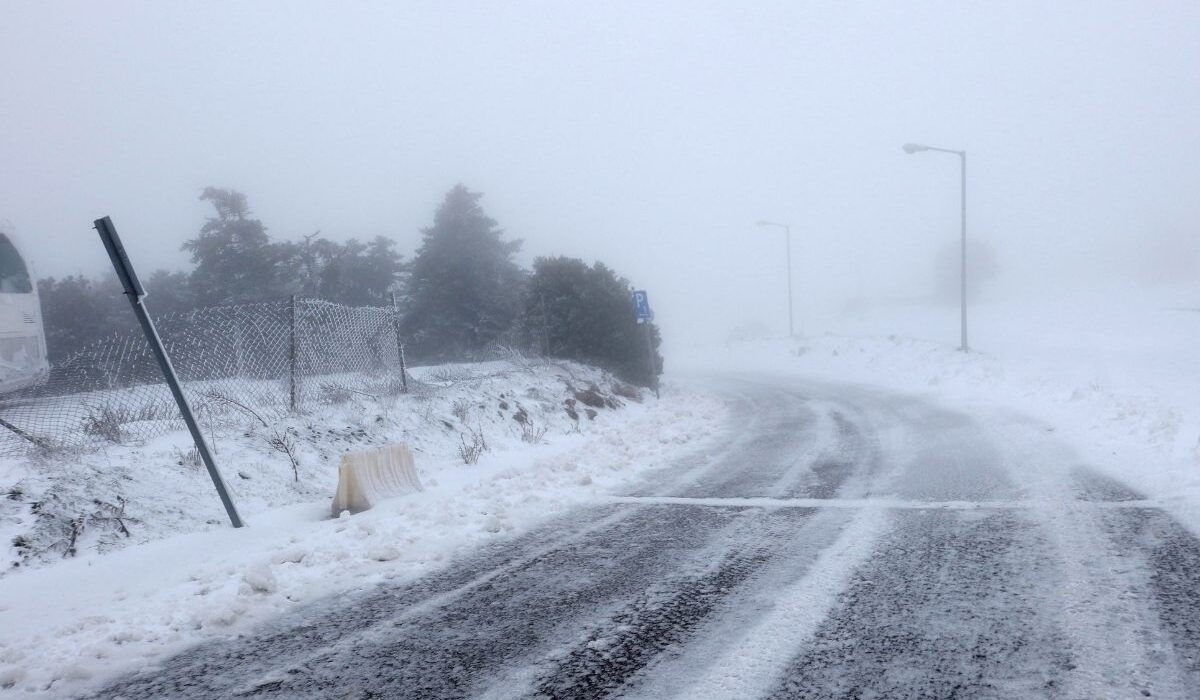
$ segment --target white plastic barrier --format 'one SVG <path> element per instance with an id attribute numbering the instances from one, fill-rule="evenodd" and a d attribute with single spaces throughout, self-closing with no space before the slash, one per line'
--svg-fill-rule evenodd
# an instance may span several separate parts
<path id="1" fill-rule="evenodd" d="M 339 468 L 339 481 L 332 505 L 332 515 L 336 518 L 345 510 L 356 513 L 369 509 L 386 498 L 422 490 L 415 468 L 413 456 L 405 444 L 396 444 L 366 451 L 344 453 Z"/>

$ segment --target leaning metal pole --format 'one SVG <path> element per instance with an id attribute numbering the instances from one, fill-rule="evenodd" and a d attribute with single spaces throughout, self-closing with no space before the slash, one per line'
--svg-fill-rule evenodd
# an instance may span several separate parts
<path id="1" fill-rule="evenodd" d="M 243 524 L 195 418 L 189 403 L 183 393 L 173 366 L 143 302 L 145 293 L 128 258 L 110 218 L 106 216 L 95 221 L 94 225 L 102 240 L 135 314 L 151 348 L 204 464 L 212 480 L 233 527 L 240 528 Z"/>

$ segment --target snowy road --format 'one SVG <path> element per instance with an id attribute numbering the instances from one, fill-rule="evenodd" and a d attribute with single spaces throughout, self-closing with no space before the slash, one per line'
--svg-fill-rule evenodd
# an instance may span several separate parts
<path id="1" fill-rule="evenodd" d="M 415 583 L 324 603 L 237 642 L 198 647 L 149 672 L 115 682 L 95 697 L 587 698 L 592 697 L 1200 697 L 1200 542 L 1140 495 L 1085 468 L 1045 425 L 1011 414 L 966 415 L 916 399 L 858 387 L 820 385 L 772 377 L 707 379 L 731 403 L 729 441 L 719 453 L 687 455 L 637 489 L 579 510 L 525 536 L 495 545 Z"/>

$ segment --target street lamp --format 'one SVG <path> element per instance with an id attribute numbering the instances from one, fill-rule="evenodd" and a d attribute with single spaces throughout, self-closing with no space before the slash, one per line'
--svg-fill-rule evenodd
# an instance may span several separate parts
<path id="1" fill-rule="evenodd" d="M 758 221 L 757 225 L 761 227 L 778 227 L 784 229 L 785 234 L 786 256 L 788 288 L 788 306 L 789 328 L 789 337 L 795 336 L 794 328 L 792 282 L 790 233 L 790 225 L 766 221 Z"/>
<path id="2" fill-rule="evenodd" d="M 909 143 L 903 146 L 903 150 L 909 154 L 927 151 L 933 151 L 954 154 L 960 156 L 961 172 L 961 243 L 960 247 L 961 259 L 961 283 L 960 287 L 961 309 L 961 351 L 968 352 L 967 315 L 967 290 L 966 276 L 967 272 L 966 257 L 966 152 L 917 144 Z"/>

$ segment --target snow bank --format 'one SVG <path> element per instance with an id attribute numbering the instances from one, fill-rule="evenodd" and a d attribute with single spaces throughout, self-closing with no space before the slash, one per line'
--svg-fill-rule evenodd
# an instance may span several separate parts
<path id="1" fill-rule="evenodd" d="M 86 528 L 76 544 L 77 556 L 64 558 L 56 548 L 34 558 L 10 552 L 10 560 L 26 562 L 0 577 L 0 696 L 53 697 L 81 692 L 116 673 L 137 670 L 198 641 L 235 635 L 255 624 L 321 597 L 419 577 L 488 539 L 518 533 L 582 501 L 594 500 L 650 469 L 664 468 L 686 445 L 702 446 L 723 422 L 724 404 L 667 382 L 661 400 L 623 396 L 631 392 L 598 371 L 571 364 L 526 367 L 493 363 L 424 369 L 418 377 L 437 389 L 423 394 L 379 399 L 361 396 L 265 427 L 253 419 L 214 430 L 217 455 L 248 528 L 231 530 L 202 467 L 190 463 L 182 433 L 144 445 L 114 446 L 101 454 L 79 455 L 65 461 L 2 462 L 0 485 L 19 484 L 20 497 L 5 502 L 5 535 L 44 539 L 31 500 L 85 509 L 95 500 L 121 503 L 129 537 L 98 527 Z M 413 447 L 423 491 L 386 501 L 370 511 L 330 520 L 329 507 L 342 451 L 402 441 Z M 488 445 L 475 464 L 464 464 L 462 449 L 478 434 Z"/>

